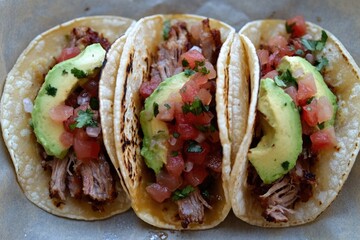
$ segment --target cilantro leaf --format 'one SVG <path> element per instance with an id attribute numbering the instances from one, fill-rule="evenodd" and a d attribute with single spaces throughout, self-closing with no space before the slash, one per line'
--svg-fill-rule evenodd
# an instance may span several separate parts
<path id="1" fill-rule="evenodd" d="M 173 134 L 174 138 L 177 138 L 175 139 L 179 138 L 180 134 L 178 132 L 174 132 Z"/>
<path id="2" fill-rule="evenodd" d="M 182 66 L 184 67 L 188 67 L 189 66 L 189 62 L 184 58 L 182 61 Z"/>
<path id="3" fill-rule="evenodd" d="M 171 154 L 172 157 L 175 157 L 179 155 L 178 151 L 172 151 Z"/>
<path id="4" fill-rule="evenodd" d="M 323 68 L 327 66 L 329 62 L 327 58 L 323 57 L 322 57 L 318 60 L 317 61 L 316 69 L 320 72 L 324 69 Z"/>
<path id="5" fill-rule="evenodd" d="M 200 153 L 204 150 L 203 149 L 196 141 L 189 141 L 189 145 L 187 149 L 187 152 L 192 153 Z"/>
<path id="6" fill-rule="evenodd" d="M 90 100 L 89 104 L 90 104 L 91 109 L 95 110 L 99 110 L 99 100 L 97 98 L 93 97 L 91 97 Z"/>
<path id="7" fill-rule="evenodd" d="M 189 194 L 195 190 L 195 188 L 194 188 L 190 185 L 189 185 L 184 188 L 180 190 L 180 189 L 177 190 L 173 193 L 172 198 L 173 201 L 177 201 L 181 199 L 183 199 L 189 196 Z"/>
<path id="8" fill-rule="evenodd" d="M 195 71 L 190 69 L 186 69 L 184 72 L 186 77 L 188 77 L 194 74 L 195 72 Z"/>
<path id="9" fill-rule="evenodd" d="M 325 31 L 322 31 L 321 38 L 320 40 L 312 40 L 303 38 L 302 37 L 301 42 L 307 50 L 314 51 L 321 51 L 324 47 L 328 38 L 328 37 Z"/>
<path id="10" fill-rule="evenodd" d="M 92 109 L 86 109 L 85 111 L 81 110 L 79 110 L 77 119 L 76 117 L 75 119 L 76 123 L 75 127 L 77 128 L 88 127 L 86 126 L 93 127 L 97 127 L 98 125 L 98 124 L 93 118 L 94 113 L 90 110 Z M 71 129 L 74 126 L 70 126 Z"/>
<path id="11" fill-rule="evenodd" d="M 57 88 L 53 87 L 49 84 L 45 87 L 45 90 L 47 95 L 55 97 L 57 92 Z"/>
<path id="12" fill-rule="evenodd" d="M 78 78 L 78 79 L 87 77 L 87 74 L 82 70 L 76 68 L 72 68 L 71 71 L 72 74 L 77 78 Z"/>
<path id="13" fill-rule="evenodd" d="M 168 110 L 171 109 L 171 105 L 170 105 L 167 103 L 164 104 L 164 105 Z"/>
<path id="14" fill-rule="evenodd" d="M 294 29 L 293 29 L 295 25 L 295 22 L 294 22 L 290 24 L 289 24 L 286 22 L 285 24 L 286 32 L 291 34 L 292 32 L 293 34 Z"/>
<path id="15" fill-rule="evenodd" d="M 279 75 L 274 78 L 275 83 L 280 87 L 284 87 L 292 85 L 297 85 L 296 79 L 294 78 L 288 68 L 285 72 L 283 72 Z"/>
<path id="16" fill-rule="evenodd" d="M 192 103 L 186 103 L 182 106 L 182 110 L 184 114 L 190 113 L 190 112 L 197 116 L 204 112 L 208 112 L 209 110 L 209 106 L 203 105 L 202 101 L 200 99 L 196 98 Z"/>
<path id="17" fill-rule="evenodd" d="M 158 103 L 154 102 L 153 105 L 153 112 L 155 118 L 159 113 L 159 107 Z"/>
<path id="18" fill-rule="evenodd" d="M 170 20 L 166 20 L 165 22 L 164 20 L 163 27 L 163 38 L 164 40 L 168 40 L 170 31 L 171 29 L 171 25 Z"/>

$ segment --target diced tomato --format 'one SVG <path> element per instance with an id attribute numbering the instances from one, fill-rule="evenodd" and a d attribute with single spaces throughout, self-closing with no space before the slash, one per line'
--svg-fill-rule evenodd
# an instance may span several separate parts
<path id="1" fill-rule="evenodd" d="M 196 84 L 198 89 L 199 89 L 201 85 L 205 84 L 208 80 L 208 79 L 207 75 L 205 75 L 201 73 L 198 72 L 196 73 L 195 74 L 191 76 L 191 80 L 189 81 L 193 81 Z"/>
<path id="2" fill-rule="evenodd" d="M 188 113 L 184 114 L 185 122 L 190 124 L 199 125 L 206 125 L 210 124 L 211 121 L 214 116 L 211 112 L 204 112 L 198 115 L 196 115 L 190 112 L 191 113 Z"/>
<path id="3" fill-rule="evenodd" d="M 287 39 L 284 36 L 278 35 L 275 36 L 269 39 L 268 44 L 268 45 L 273 52 L 274 52 L 278 49 L 284 49 L 286 48 L 288 43 Z"/>
<path id="4" fill-rule="evenodd" d="M 161 203 L 165 200 L 171 197 L 171 192 L 168 188 L 164 187 L 157 183 L 154 183 L 146 187 L 146 190 L 150 197 L 157 202 Z"/>
<path id="5" fill-rule="evenodd" d="M 187 67 L 187 65 L 192 69 L 194 69 L 196 65 L 197 62 L 201 62 L 205 61 L 205 57 L 198 51 L 194 49 L 192 50 L 191 50 L 182 54 L 180 57 L 180 64 L 181 62 L 182 66 Z M 186 60 L 187 64 L 185 62 Z"/>
<path id="6" fill-rule="evenodd" d="M 298 105 L 297 94 L 297 90 L 295 86 L 291 86 L 289 87 L 284 90 L 293 100 L 297 107 Z"/>
<path id="7" fill-rule="evenodd" d="M 201 152 L 190 152 L 189 149 L 190 144 L 186 144 L 184 147 L 184 150 L 186 161 L 189 161 L 194 163 L 195 164 L 199 165 L 203 164 L 207 156 L 210 151 L 210 145 L 205 142 L 201 142 L 203 143 L 197 143 L 201 148 Z"/>
<path id="8" fill-rule="evenodd" d="M 204 166 L 194 165 L 191 171 L 187 172 L 184 172 L 184 181 L 193 186 L 194 187 L 195 187 L 202 183 L 208 175 L 208 173 Z"/>
<path id="9" fill-rule="evenodd" d="M 317 115 L 318 119 L 318 123 L 321 123 L 327 121 L 331 119 L 333 115 L 333 108 L 329 100 L 324 96 L 323 96 L 319 98 L 318 103 L 318 110 Z"/>
<path id="10" fill-rule="evenodd" d="M 67 60 L 76 56 L 81 52 L 79 48 L 77 47 L 70 47 L 68 48 L 64 48 L 61 53 L 59 57 L 58 56 L 57 61 L 58 63 L 63 61 Z"/>
<path id="11" fill-rule="evenodd" d="M 89 137 L 83 129 L 76 129 L 75 131 L 74 146 L 74 150 L 77 158 L 81 160 L 92 159 L 97 159 L 100 151 L 100 144 L 96 141 L 98 140 Z"/>
<path id="12" fill-rule="evenodd" d="M 182 88 L 181 87 L 180 92 L 182 99 L 182 101 L 185 103 L 189 103 L 194 101 L 196 96 L 197 96 L 199 89 L 200 89 L 198 84 L 194 81 L 190 80 L 191 81 L 186 82 Z"/>
<path id="13" fill-rule="evenodd" d="M 269 61 L 269 51 L 264 49 L 260 49 L 256 51 L 257 55 L 259 59 L 260 63 L 261 66 L 267 64 Z"/>
<path id="14" fill-rule="evenodd" d="M 182 178 L 180 176 L 176 176 L 168 173 L 167 171 L 163 170 L 161 170 L 156 176 L 156 182 L 162 186 L 166 187 L 167 188 L 172 192 L 176 190 L 177 188 L 181 186 L 182 182 Z"/>
<path id="15" fill-rule="evenodd" d="M 210 142 L 215 143 L 219 142 L 220 141 L 219 132 L 220 131 L 216 130 L 214 131 L 209 131 L 207 134 L 207 138 L 208 138 Z"/>
<path id="16" fill-rule="evenodd" d="M 310 136 L 308 135 L 310 135 L 316 131 L 316 128 L 314 127 L 309 126 L 306 122 L 307 121 L 302 120 L 301 122 L 302 128 L 302 134 Z"/>
<path id="17" fill-rule="evenodd" d="M 160 104 L 158 109 L 159 111 L 159 112 L 156 117 L 158 119 L 164 121 L 172 121 L 174 118 L 175 111 L 174 104 L 171 102 L 167 102 L 164 104 Z"/>
<path id="18" fill-rule="evenodd" d="M 177 131 L 180 135 L 180 139 L 185 140 L 189 140 L 194 139 L 196 138 L 198 134 L 198 130 L 193 126 L 190 124 L 182 123 L 177 125 Z"/>
<path id="19" fill-rule="evenodd" d="M 302 78 L 297 81 L 298 85 L 297 99 L 298 103 L 302 106 L 305 104 L 307 100 L 315 95 L 317 91 L 315 83 L 315 80 L 312 74 L 308 73 L 309 74 L 305 74 Z"/>
<path id="20" fill-rule="evenodd" d="M 317 151 L 325 149 L 330 149 L 335 147 L 337 143 L 335 134 L 334 127 L 328 127 L 328 128 L 321 130 L 318 131 L 312 134 L 310 137 L 312 144 L 312 149 L 313 151 Z"/>
<path id="21" fill-rule="evenodd" d="M 268 78 L 273 79 L 277 76 L 279 75 L 277 71 L 276 70 L 272 70 L 272 71 L 266 73 L 262 78 Z"/>
<path id="22" fill-rule="evenodd" d="M 140 87 L 139 92 L 140 96 L 144 99 L 145 99 L 150 96 L 153 92 L 158 86 L 161 82 L 161 78 L 159 77 L 152 77 L 150 81 L 146 82 L 143 82 Z"/>
<path id="23" fill-rule="evenodd" d="M 74 139 L 74 135 L 71 133 L 67 131 L 65 131 L 61 134 L 60 139 L 61 142 L 65 148 L 69 148 L 73 145 Z"/>
<path id="24" fill-rule="evenodd" d="M 318 110 L 317 104 L 317 100 L 315 99 L 313 99 L 310 104 L 308 104 L 302 107 L 301 118 L 311 127 L 316 126 L 318 122 L 317 112 Z"/>
<path id="25" fill-rule="evenodd" d="M 213 65 L 210 62 L 206 61 L 205 64 L 206 69 L 210 72 L 206 75 L 208 79 L 212 79 L 216 78 L 217 74 L 215 70 Z"/>
<path id="26" fill-rule="evenodd" d="M 197 98 L 198 96 L 198 100 L 199 98 L 203 104 L 204 105 L 209 105 L 212 99 L 212 97 L 211 93 L 207 90 L 203 88 L 201 88 L 198 93 Z"/>
<path id="27" fill-rule="evenodd" d="M 57 122 L 62 122 L 66 120 L 74 114 L 74 108 L 63 104 L 61 104 L 57 106 L 52 108 L 49 110 L 49 114 L 51 119 Z"/>
<path id="28" fill-rule="evenodd" d="M 306 34 L 306 24 L 303 16 L 296 16 L 292 18 L 287 20 L 286 22 L 287 26 L 291 27 L 292 31 L 291 32 L 291 36 L 295 38 L 301 37 Z"/>
<path id="29" fill-rule="evenodd" d="M 185 164 L 183 159 L 180 153 L 179 152 L 177 156 L 172 156 L 168 157 L 167 162 L 165 166 L 168 172 L 172 175 L 176 176 L 180 176 L 182 172 L 184 169 Z"/>

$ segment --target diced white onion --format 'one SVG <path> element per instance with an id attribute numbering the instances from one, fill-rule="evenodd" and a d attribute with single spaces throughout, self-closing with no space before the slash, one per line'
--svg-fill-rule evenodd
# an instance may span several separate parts
<path id="1" fill-rule="evenodd" d="M 200 132 L 196 138 L 195 139 L 196 142 L 201 143 L 206 139 L 206 137 L 204 133 Z"/>
<path id="2" fill-rule="evenodd" d="M 33 109 L 33 105 L 32 101 L 28 98 L 27 98 L 23 99 L 23 101 L 24 111 L 28 113 L 31 113 Z"/>
<path id="3" fill-rule="evenodd" d="M 170 139 L 168 141 L 171 146 L 173 146 L 177 143 L 177 139 L 174 137 L 170 137 Z"/>
<path id="4" fill-rule="evenodd" d="M 202 49 L 201 48 L 197 46 L 194 46 L 188 51 L 195 50 L 199 52 L 202 53 Z"/>
<path id="5" fill-rule="evenodd" d="M 90 97 L 88 93 L 86 92 L 84 92 L 80 94 L 77 99 L 77 103 L 80 105 L 83 105 L 89 102 L 90 101 Z"/>
<path id="6" fill-rule="evenodd" d="M 86 132 L 88 136 L 93 137 L 98 137 L 101 131 L 101 127 L 86 127 Z"/>
<path id="7" fill-rule="evenodd" d="M 298 78 L 304 74 L 303 68 L 299 67 L 301 68 L 297 68 L 294 72 L 293 70 L 293 74 L 292 74 L 294 78 Z"/>
<path id="8" fill-rule="evenodd" d="M 189 172 L 193 169 L 194 163 L 189 161 L 190 162 L 186 162 L 185 165 L 184 170 L 185 172 Z"/>

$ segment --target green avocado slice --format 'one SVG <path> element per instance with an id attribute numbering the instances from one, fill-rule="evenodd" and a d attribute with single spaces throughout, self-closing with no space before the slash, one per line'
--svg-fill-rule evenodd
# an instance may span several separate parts
<path id="1" fill-rule="evenodd" d="M 77 56 L 54 66 L 48 73 L 45 78 L 45 80 L 34 102 L 34 107 L 32 113 L 32 120 L 34 131 L 38 141 L 44 148 L 47 154 L 62 159 L 67 155 L 68 148 L 61 143 L 60 138 L 65 130 L 62 122 L 57 122 L 51 119 L 49 112 L 53 108 L 61 104 L 63 104 L 69 95 L 78 85 L 81 81 L 86 80 L 87 76 L 93 73 L 96 68 L 101 68 L 105 57 L 106 51 L 102 48 L 100 44 L 93 44 L 85 48 L 85 50 Z"/>

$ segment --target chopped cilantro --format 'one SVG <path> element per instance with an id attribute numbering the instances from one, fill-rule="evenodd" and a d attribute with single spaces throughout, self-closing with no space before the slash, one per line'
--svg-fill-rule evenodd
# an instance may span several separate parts
<path id="1" fill-rule="evenodd" d="M 297 49 L 299 50 L 296 50 L 295 54 L 297 55 L 301 55 L 299 56 L 304 55 L 304 51 L 301 49 Z"/>
<path id="2" fill-rule="evenodd" d="M 183 199 L 189 196 L 189 194 L 195 190 L 191 185 L 189 185 L 184 188 L 180 190 L 180 189 L 175 191 L 172 196 L 172 200 L 175 201 L 182 199 Z"/>
<path id="3" fill-rule="evenodd" d="M 154 102 L 153 105 L 153 112 L 155 118 L 158 114 L 159 112 L 159 107 L 158 103 Z"/>
<path id="4" fill-rule="evenodd" d="M 301 41 L 305 48 L 311 51 L 321 51 L 324 47 L 326 43 L 328 37 L 325 31 L 322 31 L 321 38 L 320 40 L 311 40 L 303 38 L 302 37 Z"/>
<path id="5" fill-rule="evenodd" d="M 190 69 L 186 69 L 184 72 L 186 77 L 188 77 L 194 74 L 195 72 L 195 71 Z"/>
<path id="6" fill-rule="evenodd" d="M 201 192 L 202 196 L 207 199 L 211 198 L 210 197 L 210 194 L 208 190 L 205 190 Z"/>
<path id="7" fill-rule="evenodd" d="M 177 138 L 175 139 L 179 138 L 180 134 L 178 132 L 174 132 L 173 134 L 174 138 Z"/>
<path id="8" fill-rule="evenodd" d="M 165 22 L 164 20 L 163 27 L 163 38 L 164 40 L 168 40 L 170 31 L 171 29 L 171 25 L 170 20 L 166 20 Z"/>
<path id="9" fill-rule="evenodd" d="M 67 75 L 68 73 L 65 69 L 62 71 L 62 75 Z"/>
<path id="10" fill-rule="evenodd" d="M 325 128 L 325 122 L 321 122 L 323 123 L 318 124 L 318 128 L 321 130 Z"/>
<path id="11" fill-rule="evenodd" d="M 280 165 L 282 166 L 284 170 L 288 170 L 289 166 L 289 162 L 287 161 L 284 162 Z"/>
<path id="12" fill-rule="evenodd" d="M 285 24 L 286 32 L 291 34 L 292 32 L 293 34 L 294 29 L 293 29 L 295 25 L 295 22 L 294 22 L 290 24 L 289 24 L 286 22 Z"/>
<path id="13" fill-rule="evenodd" d="M 171 109 L 171 106 L 167 103 L 164 104 L 164 105 L 168 110 Z"/>
<path id="14" fill-rule="evenodd" d="M 45 87 L 46 93 L 47 95 L 55 97 L 57 92 L 57 88 L 53 87 L 49 84 Z"/>
<path id="15" fill-rule="evenodd" d="M 97 98 L 93 97 L 92 98 L 91 96 L 90 101 L 89 103 L 92 110 L 99 110 L 99 100 Z"/>
<path id="16" fill-rule="evenodd" d="M 198 72 L 203 73 L 201 74 L 206 75 L 210 73 L 210 69 L 209 71 L 206 67 L 202 67 Z"/>
<path id="17" fill-rule="evenodd" d="M 204 150 L 203 149 L 196 141 L 189 141 L 189 145 L 187 149 L 187 152 L 192 153 L 200 153 Z"/>
<path id="18" fill-rule="evenodd" d="M 172 151 L 171 154 L 172 157 L 175 157 L 179 155 L 178 151 Z"/>
<path id="19" fill-rule="evenodd" d="M 194 114 L 195 115 L 200 115 L 201 113 L 209 111 L 209 106 L 203 105 L 202 101 L 200 99 L 196 98 L 191 104 L 187 103 L 186 103 L 182 106 L 182 110 L 184 114 L 186 114 L 190 112 Z"/>
<path id="20" fill-rule="evenodd" d="M 98 125 L 98 124 L 93 118 L 93 114 L 94 114 L 91 109 L 86 109 L 85 111 L 81 110 L 79 110 L 77 119 L 76 117 L 75 119 L 76 123 L 75 127 L 80 128 L 89 126 L 90 127 L 97 127 Z M 74 126 L 70 126 L 71 129 Z"/>
<path id="21" fill-rule="evenodd" d="M 288 68 L 287 70 L 274 78 L 275 83 L 279 86 L 282 87 L 284 87 L 292 85 L 296 85 L 296 79 L 294 78 Z"/>
<path id="22" fill-rule="evenodd" d="M 78 79 L 87 77 L 87 74 L 83 71 L 79 69 L 75 68 L 73 68 L 72 67 L 71 72 L 77 79 L 78 77 Z"/>
<path id="23" fill-rule="evenodd" d="M 322 57 L 318 60 L 317 61 L 316 69 L 320 72 L 324 69 L 323 68 L 327 66 L 329 62 L 327 58 L 323 57 Z"/>
<path id="24" fill-rule="evenodd" d="M 189 66 L 189 62 L 185 59 L 183 59 L 182 62 L 182 66 L 184 67 L 188 67 Z"/>
<path id="25" fill-rule="evenodd" d="M 205 133 L 208 132 L 215 132 L 216 130 L 215 126 L 211 125 L 205 126 L 207 125 L 199 125 L 195 127 L 200 131 Z"/>

